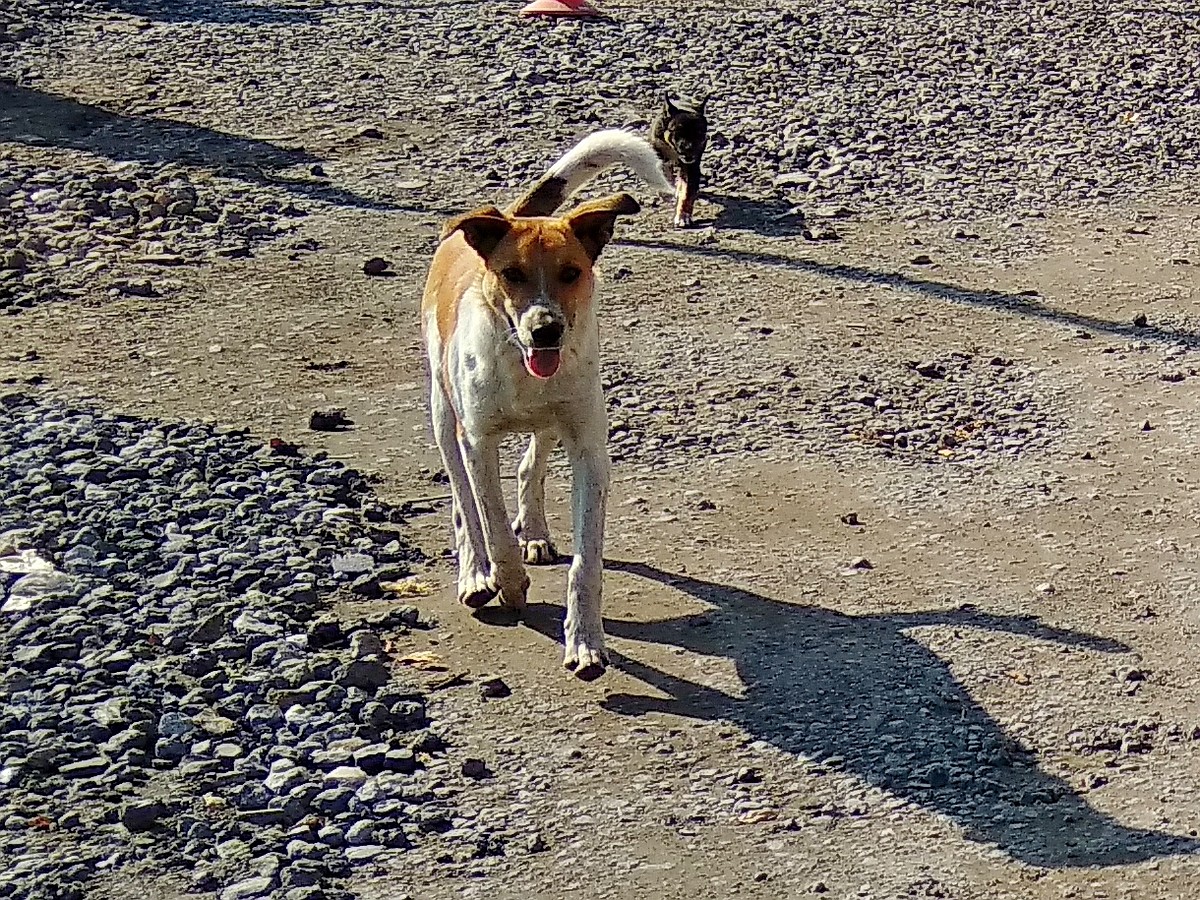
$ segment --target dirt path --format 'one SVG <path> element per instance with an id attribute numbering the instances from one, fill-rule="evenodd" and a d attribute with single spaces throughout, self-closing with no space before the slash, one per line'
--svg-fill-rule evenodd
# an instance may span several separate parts
<path id="1" fill-rule="evenodd" d="M 659 384 L 694 378 L 730 398 L 695 410 L 695 421 L 650 409 L 637 443 L 616 470 L 606 608 L 618 664 L 598 686 L 579 686 L 558 669 L 562 570 L 538 572 L 528 627 L 486 626 L 453 604 L 448 563 L 430 573 L 442 589 L 425 603 L 442 626 L 426 643 L 452 673 L 500 674 L 514 696 L 483 702 L 471 685 L 444 690 L 438 717 L 497 774 L 479 802 L 483 813 L 526 823 L 548 849 L 525 859 L 427 863 L 423 869 L 364 878 L 364 895 L 456 896 L 474 891 L 509 897 L 794 895 L 823 883 L 834 896 L 1021 896 L 1120 895 L 1136 876 L 1136 896 L 1185 896 L 1194 865 L 1166 837 L 1190 835 L 1197 823 L 1194 580 L 1195 485 L 1186 473 L 1196 421 L 1188 383 L 1161 379 L 1186 370 L 1192 356 L 1160 341 L 1154 326 L 1125 333 L 1135 309 L 1169 322 L 1188 283 L 1188 267 L 1159 268 L 1160 241 L 1093 241 L 1094 227 L 1047 221 L 1037 232 L 1048 250 L 1029 266 L 985 276 L 952 259 L 954 240 L 923 234 L 926 251 L 946 262 L 921 279 L 1002 291 L 1037 290 L 1035 317 L 878 286 L 850 288 L 839 277 L 643 250 L 632 236 L 606 263 L 632 272 L 606 289 L 609 362 L 643 368 L 646 355 L 689 360 Z M 412 308 L 426 236 L 392 222 L 386 246 L 363 242 L 382 225 L 371 216 L 328 215 L 304 226 L 326 249 L 293 263 L 283 247 L 192 275 L 173 301 L 128 301 L 86 310 L 55 304 L 12 319 L 13 346 L 40 359 L 5 367 L 155 417 L 207 417 L 320 448 L 381 477 L 386 500 L 425 499 L 420 540 L 434 557 L 447 548 L 445 514 L 425 418 L 423 377 Z M 815 392 L 879 375 L 898 360 L 952 359 L 955 352 L 1010 361 L 1031 406 L 1008 414 L 1045 438 L 1034 450 L 915 461 L 845 434 L 841 413 L 788 441 L 757 425 L 760 417 L 793 413 L 788 394 L 732 389 L 784 364 Z M 849 229 L 836 254 L 842 267 L 903 272 L 904 239 L 863 224 Z M 655 450 L 648 442 L 677 428 L 697 433 L 711 421 L 761 445 L 707 460 L 686 446 Z M 336 436 L 303 431 L 308 410 L 328 403 L 346 407 L 357 428 Z M 356 270 L 366 254 L 395 256 L 397 278 L 370 280 Z M 775 329 L 750 352 L 737 308 Z M 767 252 L 752 235 L 714 241 L 742 254 Z M 973 384 L 978 403 L 1000 407 L 1006 386 Z M 811 253 L 774 242 L 772 253 L 813 265 Z M 1113 286 L 1112 245 L 1135 292 Z M 555 526 L 561 534 L 565 484 L 555 477 Z M 1170 234 L 1192 235 L 1181 211 Z M 1152 298 L 1146 276 L 1166 271 Z M 347 362 L 331 373 L 310 366 Z"/>
<path id="2" fill-rule="evenodd" d="M 364 898 L 757 897 L 1200 897 L 1195 840 L 1200 824 L 1200 652 L 1196 648 L 1200 499 L 1193 461 L 1200 431 L 1195 391 L 1200 318 L 1193 303 L 1200 253 L 1196 211 L 1168 200 L 942 222 L 826 214 L 839 239 L 821 242 L 753 225 L 770 211 L 751 198 L 726 195 L 717 228 L 682 234 L 668 228 L 665 209 L 648 209 L 604 256 L 603 325 L 616 472 L 609 528 L 606 616 L 616 664 L 600 683 L 581 686 L 559 669 L 563 568 L 536 571 L 528 622 L 517 628 L 473 619 L 453 603 L 450 559 L 425 573 L 437 590 L 420 602 L 441 625 L 405 649 L 432 651 L 461 684 L 439 690 L 432 714 L 451 738 L 487 762 L 494 776 L 480 784 L 473 817 L 526 831 L 525 852 L 457 859 L 415 850 L 402 867 L 359 874 L 355 886 Z M 382 498 L 418 512 L 416 540 L 436 559 L 449 549 L 447 512 L 428 426 L 416 304 L 442 203 L 377 210 L 313 191 L 291 233 L 242 257 L 174 268 L 164 296 L 43 304 L 5 320 L 0 376 L 99 399 L 114 409 L 162 419 L 206 419 L 325 451 L 378 479 Z M 333 160 L 328 167 L 357 191 L 387 151 L 334 142 L 289 122 L 293 138 Z M 48 86 L 89 103 L 125 89 L 57 74 Z M 333 435 L 306 430 L 310 411 L 343 406 L 356 427 Z M 193 83 L 197 120 L 237 131 L 220 104 Z M 563 535 L 566 488 L 561 467 L 552 478 L 552 526 Z M 499 674 L 513 695 L 484 700 L 475 681 Z M 159 263 L 121 262 L 131 277 L 161 278 Z M 458 209 L 478 189 L 446 187 L 445 207 Z M 370 279 L 361 264 L 379 254 L 394 274 Z M 16 143 L 4 148 L 21 159 L 48 152 Z M 225 172 L 214 181 L 217 192 L 242 183 Z"/>

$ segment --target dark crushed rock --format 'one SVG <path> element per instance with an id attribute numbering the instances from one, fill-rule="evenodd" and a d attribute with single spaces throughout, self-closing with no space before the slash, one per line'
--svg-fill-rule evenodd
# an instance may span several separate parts
<path id="1" fill-rule="evenodd" d="M 372 257 L 365 261 L 363 265 L 364 274 L 371 276 L 381 276 L 388 272 L 391 264 L 386 260 L 380 257 Z"/>
<path id="2" fill-rule="evenodd" d="M 353 421 L 346 417 L 345 409 L 333 408 L 332 409 L 316 410 L 310 415 L 309 428 L 316 431 L 338 431 L 343 430 L 353 425 Z"/>
<path id="3" fill-rule="evenodd" d="M 478 687 L 481 697 L 485 699 L 502 699 L 511 696 L 512 691 L 508 684 L 499 676 L 482 676 L 478 682 Z"/>
<path id="4" fill-rule="evenodd" d="M 329 898 L 343 896 L 335 882 L 359 863 L 405 852 L 452 818 L 460 768 L 444 757 L 444 743 L 430 728 L 422 693 L 391 678 L 377 633 L 422 626 L 414 608 L 393 609 L 350 636 L 323 613 L 329 597 L 351 581 L 331 561 L 348 553 L 401 574 L 419 557 L 394 527 L 366 524 L 359 513 L 370 492 L 360 475 L 324 458 L 280 459 L 241 434 L 218 433 L 207 426 L 158 424 L 20 395 L 0 399 L 0 552 L 30 549 L 65 575 L 32 595 L 12 592 L 19 576 L 0 573 L 0 605 L 16 598 L 0 618 L 0 805 L 0 897 L 45 900 L 81 897 L 96 869 L 183 873 L 198 888 L 232 898 L 273 896 L 313 887 Z"/>

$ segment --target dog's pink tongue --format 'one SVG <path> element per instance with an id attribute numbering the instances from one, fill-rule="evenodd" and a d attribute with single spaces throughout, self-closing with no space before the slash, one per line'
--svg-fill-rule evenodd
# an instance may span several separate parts
<path id="1" fill-rule="evenodd" d="M 560 351 L 556 349 L 540 349 L 534 348 L 527 351 L 526 360 L 527 369 L 535 376 L 541 378 L 548 378 L 555 374 L 560 364 Z"/>

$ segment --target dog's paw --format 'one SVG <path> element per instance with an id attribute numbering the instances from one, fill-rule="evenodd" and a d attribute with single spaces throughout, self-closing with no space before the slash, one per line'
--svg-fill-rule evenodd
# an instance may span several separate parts
<path id="1" fill-rule="evenodd" d="M 521 568 L 511 574 L 498 574 L 490 580 L 499 596 L 501 606 L 509 610 L 520 611 L 525 609 L 527 601 L 527 595 L 530 584 L 530 579 Z"/>
<path id="2" fill-rule="evenodd" d="M 460 576 L 458 583 L 458 599 L 465 606 L 471 609 L 480 609 L 497 596 L 497 589 L 483 573 L 473 573 L 469 575 Z"/>
<path id="3" fill-rule="evenodd" d="M 547 565 L 556 561 L 558 554 L 552 543 L 544 515 L 522 512 L 512 524 L 513 531 L 518 540 L 523 560 L 526 564 L 537 565 Z"/>
<path id="4" fill-rule="evenodd" d="M 609 658 L 603 644 L 603 638 L 591 639 L 585 637 L 567 638 L 564 659 L 564 667 L 573 672 L 576 677 L 583 681 L 594 681 L 604 674 Z"/>
<path id="5" fill-rule="evenodd" d="M 558 557 L 557 551 L 552 544 L 549 539 L 530 539 L 520 541 L 524 561 L 531 565 L 548 565 L 556 561 Z"/>

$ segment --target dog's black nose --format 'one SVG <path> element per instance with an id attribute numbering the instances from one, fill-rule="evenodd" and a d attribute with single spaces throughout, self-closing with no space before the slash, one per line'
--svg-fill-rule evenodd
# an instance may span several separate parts
<path id="1" fill-rule="evenodd" d="M 531 333 L 532 344 L 536 348 L 555 348 L 559 346 L 563 333 L 563 326 L 559 323 L 553 322 L 533 329 Z"/>

